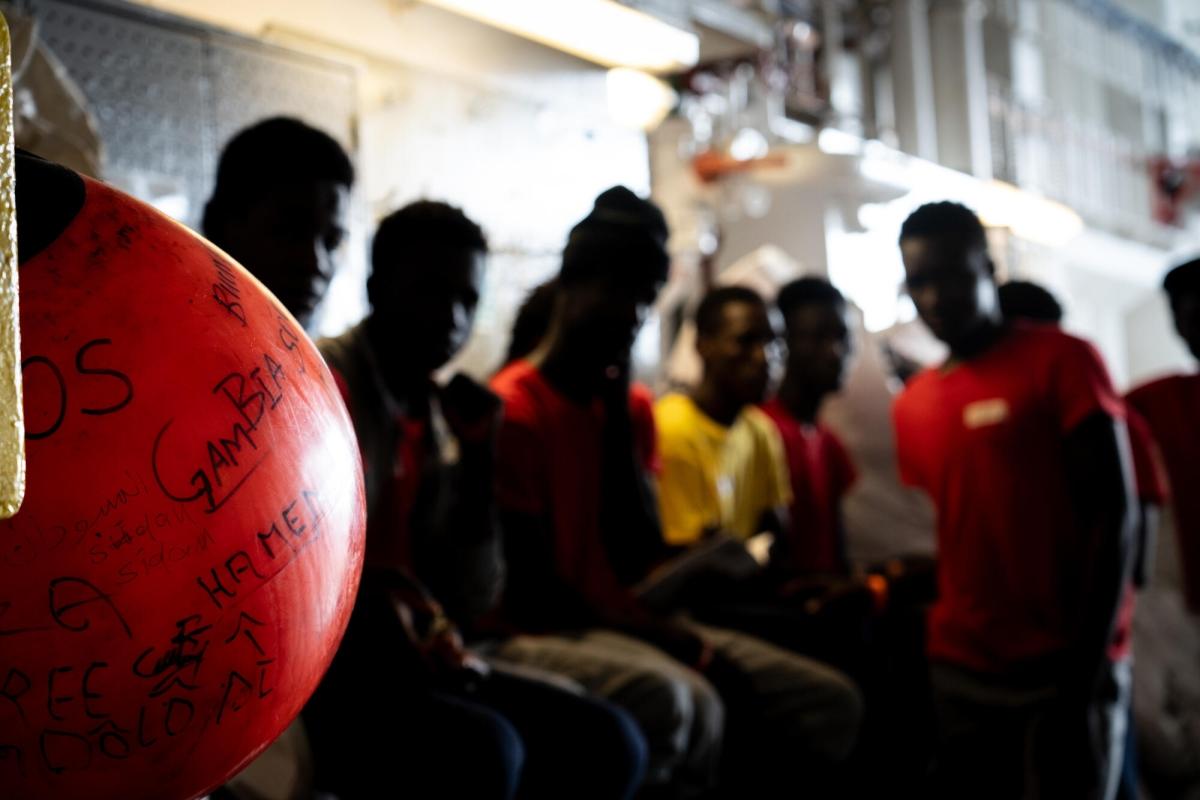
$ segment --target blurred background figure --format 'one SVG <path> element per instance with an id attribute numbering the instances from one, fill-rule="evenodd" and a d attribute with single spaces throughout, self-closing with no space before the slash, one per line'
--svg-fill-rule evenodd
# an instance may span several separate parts
<path id="1" fill-rule="evenodd" d="M 1131 407 L 1126 407 L 1126 419 L 1133 463 L 1138 512 L 1136 549 L 1132 561 L 1130 581 L 1126 588 L 1127 598 L 1120 612 L 1124 616 L 1118 624 L 1118 633 L 1109 647 L 1109 656 L 1113 661 L 1129 657 L 1136 635 L 1129 625 L 1134 611 L 1133 592 L 1144 588 L 1151 579 L 1158 536 L 1160 514 L 1168 496 L 1165 480 L 1154 440 L 1144 419 Z M 1003 317 L 1009 321 L 1025 321 L 1059 326 L 1065 311 L 1054 295 L 1043 287 L 1028 281 L 1011 281 L 998 287 L 997 293 Z M 1139 777 L 1135 717 L 1130 709 L 1118 798 L 1131 798 L 1139 796 Z M 1157 670 L 1152 658 L 1146 662 L 1139 659 L 1137 674 L 1150 674 Z M 1135 689 L 1140 681 L 1134 680 Z"/>
<path id="2" fill-rule="evenodd" d="M 1003 283 L 996 289 L 1001 313 L 1006 320 L 1023 320 L 1058 325 L 1062 322 L 1064 310 L 1054 295 L 1044 288 L 1032 282 L 1015 280 Z"/>
<path id="3" fill-rule="evenodd" d="M 1200 379 L 1193 368 L 1139 386 L 1126 397 L 1132 409 L 1139 413 L 1156 441 L 1170 489 L 1170 498 L 1156 559 L 1150 551 L 1145 560 L 1150 588 L 1145 592 L 1135 626 L 1135 646 L 1139 661 L 1135 677 L 1135 714 L 1141 745 L 1144 784 L 1158 796 L 1200 797 L 1200 761 L 1196 757 L 1200 743 L 1200 684 L 1195 667 L 1200 655 L 1200 624 L 1196 575 L 1200 572 L 1197 543 L 1200 539 L 1200 512 L 1194 492 L 1196 466 L 1200 461 Z M 1162 286 L 1168 299 L 1175 329 L 1194 359 L 1200 356 L 1200 261 L 1192 260 L 1171 269 Z"/>
<path id="4" fill-rule="evenodd" d="M 1200 444 L 1200 377 L 1193 371 L 1162 378 L 1136 388 L 1128 396 L 1129 404 L 1139 411 L 1157 440 L 1171 485 L 1175 488 L 1172 505 L 1177 547 L 1181 559 L 1183 587 L 1189 610 L 1194 614 L 1200 613 L 1200 503 L 1188 488 L 1196 484 Z M 1200 358 L 1200 260 L 1193 260 L 1174 268 L 1164 279 L 1163 287 L 1169 298 L 1175 329 L 1194 358 Z"/>

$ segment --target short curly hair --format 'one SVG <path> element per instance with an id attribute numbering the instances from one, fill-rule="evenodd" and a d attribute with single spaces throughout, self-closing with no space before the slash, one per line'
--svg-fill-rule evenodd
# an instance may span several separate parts
<path id="1" fill-rule="evenodd" d="M 702 299 L 695 313 L 696 332 L 699 337 L 713 336 L 719 332 L 723 321 L 722 313 L 726 306 L 735 303 L 765 306 L 765 301 L 755 290 L 746 287 L 733 285 L 715 288 L 707 292 Z"/>
<path id="2" fill-rule="evenodd" d="M 1194 297 L 1200 294 L 1200 258 L 1196 258 L 1175 267 L 1168 272 L 1163 281 L 1163 287 L 1173 303 L 1186 297 Z"/>
<path id="3" fill-rule="evenodd" d="M 240 131 L 226 144 L 220 156 L 214 189 L 205 207 L 202 222 L 203 233 L 210 238 L 219 234 L 221 222 L 239 213 L 252 204 L 260 191 L 289 181 L 306 180 L 329 180 L 350 188 L 354 185 L 355 173 L 351 160 L 340 144 L 326 133 L 297 119 L 289 117 L 271 117 Z"/>
<path id="4" fill-rule="evenodd" d="M 374 235 L 371 253 L 371 271 L 367 281 L 368 298 L 373 302 L 383 289 L 383 285 L 390 281 L 408 258 L 441 249 L 457 249 L 487 253 L 488 247 L 487 240 L 480 226 L 470 219 L 461 209 L 440 201 L 420 200 L 409 204 L 390 214 L 381 221 Z"/>
<path id="5" fill-rule="evenodd" d="M 942 201 L 923 205 L 910 214 L 903 224 L 900 232 L 899 241 L 937 236 L 956 235 L 964 237 L 967 242 L 987 246 L 986 231 L 978 216 L 970 209 L 960 203 L 949 201 Z"/>

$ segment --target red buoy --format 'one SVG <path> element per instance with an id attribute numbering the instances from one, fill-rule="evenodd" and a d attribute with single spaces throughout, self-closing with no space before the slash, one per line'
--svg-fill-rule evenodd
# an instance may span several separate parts
<path id="1" fill-rule="evenodd" d="M 361 566 L 364 526 L 361 465 L 353 430 L 331 375 L 299 326 L 264 288 L 229 257 L 155 210 L 98 182 L 83 182 L 82 206 L 56 237 L 20 265 L 21 350 L 27 449 L 27 494 L 19 514 L 0 523 L 0 796 L 7 798 L 191 798 L 220 785 L 275 739 L 299 712 L 329 664 L 348 620 Z"/>

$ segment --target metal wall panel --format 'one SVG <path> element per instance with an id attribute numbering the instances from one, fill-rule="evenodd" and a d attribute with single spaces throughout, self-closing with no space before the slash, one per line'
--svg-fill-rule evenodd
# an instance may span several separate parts
<path id="1" fill-rule="evenodd" d="M 133 5 L 107 0 L 36 0 L 28 6 L 39 20 L 41 36 L 88 98 L 105 145 L 105 178 L 151 202 L 173 193 L 186 200 L 181 215 L 187 224 L 197 225 L 212 182 L 221 147 L 230 136 L 256 120 L 279 114 L 295 115 L 328 132 L 353 150 L 357 113 L 356 72 L 346 65 L 235 35 Z"/>

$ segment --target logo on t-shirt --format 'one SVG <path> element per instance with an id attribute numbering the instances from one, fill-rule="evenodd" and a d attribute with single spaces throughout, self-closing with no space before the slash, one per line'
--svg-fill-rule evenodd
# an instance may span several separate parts
<path id="1" fill-rule="evenodd" d="M 992 398 L 971 403 L 965 406 L 963 412 L 963 424 L 968 429 L 976 429 L 996 425 L 1008 419 L 1010 411 L 1008 401 L 1003 398 Z"/>

